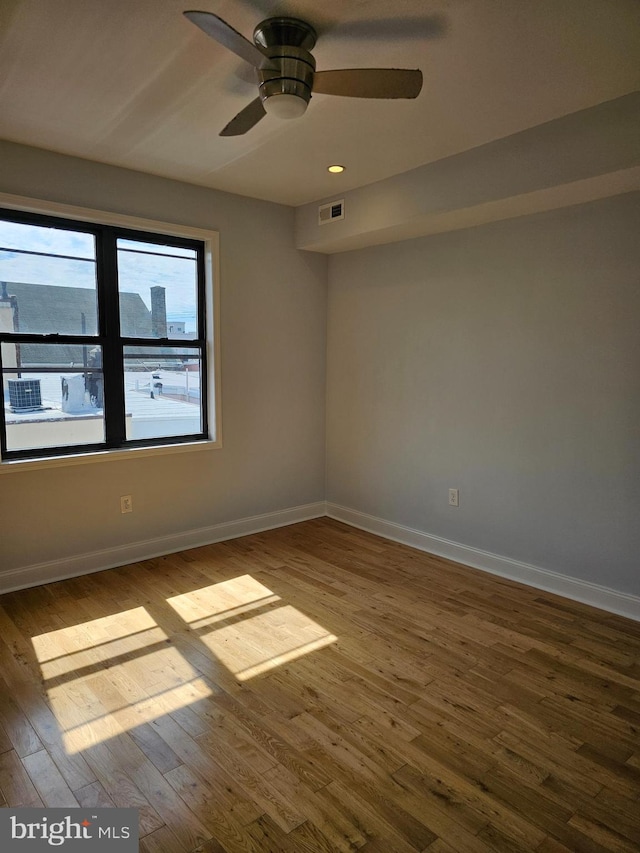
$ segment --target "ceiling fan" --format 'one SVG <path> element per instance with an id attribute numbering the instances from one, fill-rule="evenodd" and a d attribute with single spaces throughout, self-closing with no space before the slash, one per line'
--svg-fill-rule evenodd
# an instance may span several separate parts
<path id="1" fill-rule="evenodd" d="M 312 93 L 379 99 L 414 98 L 420 93 L 423 78 L 421 70 L 399 69 L 347 69 L 316 72 L 314 58 L 310 52 L 316 43 L 317 35 L 313 27 L 304 21 L 289 17 L 271 17 L 258 24 L 254 30 L 252 43 L 221 18 L 211 13 L 202 11 L 185 11 L 184 15 L 201 30 L 254 67 L 260 95 L 232 119 L 220 132 L 220 136 L 235 136 L 245 134 L 267 114 L 286 119 L 299 117 L 305 112 Z"/>

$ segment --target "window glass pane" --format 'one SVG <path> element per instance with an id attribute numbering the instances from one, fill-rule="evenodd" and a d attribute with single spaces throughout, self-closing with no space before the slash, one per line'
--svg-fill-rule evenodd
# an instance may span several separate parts
<path id="1" fill-rule="evenodd" d="M 0 385 L 6 430 L 0 441 L 8 456 L 43 456 L 75 451 L 80 448 L 115 449 L 138 439 L 163 444 L 168 438 L 205 438 L 207 423 L 204 339 L 204 300 L 200 289 L 205 247 L 201 240 L 125 229 L 118 226 L 59 219 L 55 216 L 3 211 L 0 215 Z M 119 312 L 120 330 L 114 313 Z"/>
<path id="2" fill-rule="evenodd" d="M 14 332 L 44 334 L 97 334 L 95 241 L 93 235 L 69 230 L 0 220 L 0 332 Z"/>
<path id="3" fill-rule="evenodd" d="M 200 352 L 197 348 L 143 347 L 125 347 L 125 384 L 126 438 L 131 440 L 202 434 L 203 429 L 200 391 L 201 387 L 201 363 Z"/>
<path id="4" fill-rule="evenodd" d="M 99 347 L 68 346 L 55 344 L 37 345 L 2 343 L 2 387 L 8 451 L 93 444 L 104 442 L 102 353 Z"/>
<path id="5" fill-rule="evenodd" d="M 124 239 L 117 239 L 121 334 L 126 337 L 144 337 L 194 340 L 197 336 L 197 254 L 195 250 Z"/>

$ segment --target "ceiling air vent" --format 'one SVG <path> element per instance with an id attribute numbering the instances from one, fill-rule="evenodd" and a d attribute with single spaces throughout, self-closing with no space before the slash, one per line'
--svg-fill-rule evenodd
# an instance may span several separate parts
<path id="1" fill-rule="evenodd" d="M 318 211 L 318 224 L 323 225 L 333 221 L 345 219 L 344 210 L 344 199 L 341 200 L 335 201 L 319 206 Z"/>

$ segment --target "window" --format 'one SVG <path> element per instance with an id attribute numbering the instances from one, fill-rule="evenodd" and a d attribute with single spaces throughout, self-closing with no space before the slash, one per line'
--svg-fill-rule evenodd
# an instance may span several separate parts
<path id="1" fill-rule="evenodd" d="M 132 221 L 110 215 L 104 223 L 5 209 L 0 210 L 0 363 L 3 404 L 0 408 L 0 438 L 2 458 L 7 461 L 192 442 L 210 438 L 207 357 L 207 328 L 206 281 L 210 282 L 211 244 L 190 235 L 196 230 L 176 227 L 171 234 L 129 227 Z"/>

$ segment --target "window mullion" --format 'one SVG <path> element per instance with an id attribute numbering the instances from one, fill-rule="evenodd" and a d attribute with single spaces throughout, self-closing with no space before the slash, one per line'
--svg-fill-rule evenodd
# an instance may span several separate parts
<path id="1" fill-rule="evenodd" d="M 100 336 L 103 348 L 105 436 L 107 447 L 118 447 L 123 445 L 126 436 L 125 417 L 123 350 L 120 334 L 120 314 L 119 307 L 116 233 L 114 228 L 104 226 L 97 235 L 97 279 L 98 305 Z"/>
<path id="2" fill-rule="evenodd" d="M 197 298 L 198 312 L 197 321 L 198 337 L 202 342 L 200 355 L 201 359 L 201 374 L 204 379 L 208 374 L 206 337 L 207 333 L 206 290 L 206 283 L 204 259 L 204 247 L 200 246 L 197 252 Z M 208 384 L 205 379 L 201 384 L 201 398 L 200 402 L 203 433 L 207 435 L 209 431 L 208 418 Z"/>
<path id="3" fill-rule="evenodd" d="M 5 411 L 3 395 L 2 393 L 0 396 L 0 453 L 3 459 L 6 455 L 7 451 L 6 426 Z M 0 380 L 3 380 L 0 384 L 0 391 L 2 391 L 4 387 L 4 377 L 2 373 L 3 364 L 2 359 L 2 338 L 0 338 Z"/>

